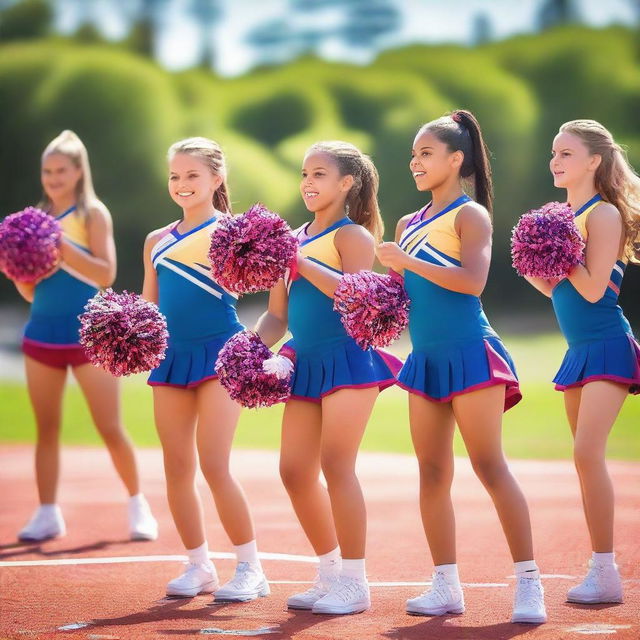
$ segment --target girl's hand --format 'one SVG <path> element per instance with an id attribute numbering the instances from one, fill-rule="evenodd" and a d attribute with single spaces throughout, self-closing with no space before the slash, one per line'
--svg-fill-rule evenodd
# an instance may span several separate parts
<path id="1" fill-rule="evenodd" d="M 390 268 L 399 273 L 406 267 L 408 255 L 394 242 L 382 242 L 376 249 L 376 254 L 379 261 L 383 266 Z"/>

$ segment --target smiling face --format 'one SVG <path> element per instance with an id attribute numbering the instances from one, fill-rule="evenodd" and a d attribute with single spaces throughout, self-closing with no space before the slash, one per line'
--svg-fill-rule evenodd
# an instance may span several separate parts
<path id="1" fill-rule="evenodd" d="M 82 171 L 73 161 L 69 156 L 61 153 L 52 153 L 43 157 L 41 171 L 41 182 L 45 193 L 51 201 L 71 199 L 75 198 L 77 186 L 82 176 Z"/>
<path id="2" fill-rule="evenodd" d="M 593 179 L 596 170 L 600 162 L 600 155 L 591 155 L 581 138 L 568 132 L 561 132 L 554 139 L 550 163 L 550 169 L 553 176 L 554 186 L 565 189 L 580 184 L 586 179 Z"/>
<path id="3" fill-rule="evenodd" d="M 170 160 L 168 186 L 169 192 L 174 202 L 184 209 L 192 209 L 197 207 L 211 205 L 213 201 L 213 195 L 222 182 L 222 176 L 212 173 L 206 162 L 194 155 L 185 153 L 176 153 Z"/>
<path id="4" fill-rule="evenodd" d="M 353 176 L 341 176 L 337 164 L 333 159 L 330 154 L 317 151 L 312 151 L 305 156 L 303 163 L 300 190 L 305 205 L 309 211 L 314 212 L 325 210 L 337 201 L 344 201 L 353 182 Z"/>
<path id="5" fill-rule="evenodd" d="M 451 178 L 453 172 L 458 173 L 464 156 L 460 151 L 451 152 L 447 144 L 443 142 L 427 129 L 419 132 L 414 141 L 409 167 L 416 183 L 416 188 L 420 191 L 430 191 L 438 187 Z"/>

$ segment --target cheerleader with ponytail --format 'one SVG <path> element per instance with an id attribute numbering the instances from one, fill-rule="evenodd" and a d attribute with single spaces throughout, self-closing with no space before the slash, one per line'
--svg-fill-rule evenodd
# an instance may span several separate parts
<path id="1" fill-rule="evenodd" d="M 305 154 L 300 188 L 303 201 L 314 218 L 297 230 L 300 247 L 297 264 L 298 278 L 287 282 L 281 281 L 271 290 L 268 311 L 260 318 L 256 330 L 268 346 L 275 344 L 290 327 L 295 358 L 291 396 L 286 405 L 283 418 L 280 465 L 281 476 L 300 522 L 318 558 L 319 564 L 317 579 L 311 588 L 288 598 L 288 608 L 310 610 L 318 614 L 346 614 L 362 612 L 370 607 L 370 599 L 365 567 L 366 511 L 362 493 L 355 471 L 355 462 L 362 437 L 379 391 L 394 383 L 399 362 L 371 348 L 364 350 L 348 335 L 332 302 L 342 274 L 372 269 L 375 256 L 375 244 L 382 236 L 383 228 L 377 200 L 378 174 L 370 159 L 349 143 L 336 141 L 314 144 Z M 321 469 L 327 482 L 326 489 L 319 479 Z"/>
<path id="2" fill-rule="evenodd" d="M 404 275 L 405 287 L 410 298 L 409 328 L 413 349 L 399 375 L 399 384 L 408 390 L 411 431 L 420 469 L 420 503 L 424 528 L 435 566 L 431 590 L 407 601 L 406 612 L 416 615 L 439 615 L 464 612 L 464 601 L 456 561 L 455 523 L 450 491 L 453 474 L 453 433 L 457 422 L 474 469 L 495 504 L 514 561 L 517 580 L 512 622 L 543 623 L 546 616 L 538 568 L 533 559 L 531 528 L 526 501 L 504 458 L 501 440 L 502 413 L 521 399 L 514 365 L 501 340 L 489 324 L 479 297 L 485 286 L 490 264 L 492 227 L 490 214 L 493 196 L 488 152 L 477 119 L 468 111 L 459 110 L 421 126 L 415 138 L 409 166 L 419 191 L 431 191 L 432 201 L 417 212 L 401 218 L 396 228 L 396 242 L 383 243 L 377 250 L 381 263 Z M 475 200 L 463 191 L 464 182 L 470 182 Z"/>

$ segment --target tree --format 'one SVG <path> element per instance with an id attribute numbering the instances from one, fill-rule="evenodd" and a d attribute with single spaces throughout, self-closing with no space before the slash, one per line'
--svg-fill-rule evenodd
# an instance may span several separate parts
<path id="1" fill-rule="evenodd" d="M 133 14 L 133 25 L 127 39 L 130 48 L 144 55 L 151 57 L 155 57 L 156 42 L 158 38 L 158 33 L 162 28 L 167 6 L 170 0 L 139 0 L 137 8 Z"/>
<path id="2" fill-rule="evenodd" d="M 12 40 L 39 38 L 47 35 L 52 31 L 53 10 L 48 0 L 22 0 L 10 6 L 3 3 L 4 7 L 0 13 L 0 41 L 4 42 Z"/>
<path id="3" fill-rule="evenodd" d="M 493 30 L 491 21 L 487 13 L 482 12 L 475 14 L 472 24 L 471 41 L 472 46 L 476 46 L 484 44 L 492 40 L 493 38 Z"/>
<path id="4" fill-rule="evenodd" d="M 543 0 L 537 16 L 537 24 L 540 31 L 564 24 L 575 23 L 580 21 L 580 13 L 574 0 Z"/>
<path id="5" fill-rule="evenodd" d="M 341 33 L 348 46 L 359 46 L 367 48 L 374 47 L 380 38 L 397 30 L 401 22 L 401 15 L 399 10 L 390 0 L 364 0 L 360 1 L 350 0 L 347 12 L 347 22 Z"/>
<path id="6" fill-rule="evenodd" d="M 220 0 L 191 0 L 190 10 L 200 28 L 201 36 L 201 43 L 200 64 L 205 67 L 214 67 L 216 53 L 213 32 L 214 28 L 219 21 L 223 14 Z"/>

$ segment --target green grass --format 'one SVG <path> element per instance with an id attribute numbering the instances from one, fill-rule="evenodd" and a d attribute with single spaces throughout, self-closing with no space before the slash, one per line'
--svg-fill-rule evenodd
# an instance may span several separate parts
<path id="1" fill-rule="evenodd" d="M 571 439 L 563 408 L 562 394 L 554 391 L 548 380 L 556 370 L 563 353 L 563 340 L 554 334 L 522 338 L 506 338 L 506 343 L 518 366 L 524 398 L 520 404 L 504 415 L 504 449 L 511 458 L 565 459 L 571 457 Z M 363 450 L 408 453 L 412 451 L 409 433 L 406 392 L 393 388 L 384 392 L 378 400 L 364 439 Z M 35 431 L 25 386 L 16 382 L 0 381 L 0 442 L 33 443 Z M 151 389 L 147 387 L 143 375 L 123 382 L 123 401 L 126 424 L 136 444 L 140 446 L 159 446 L 153 423 Z M 274 449 L 278 447 L 280 422 L 282 405 L 270 409 L 244 410 L 236 437 L 236 447 Z M 617 459 L 640 460 L 640 403 L 637 398 L 630 398 L 626 402 L 609 439 L 609 457 Z M 101 442 L 93 427 L 83 399 L 76 385 L 70 385 L 65 400 L 63 439 L 64 444 L 92 445 Z M 455 453 L 464 456 L 464 447 L 460 438 L 456 434 Z M 396 352 L 406 355 L 407 345 L 403 343 Z"/>

